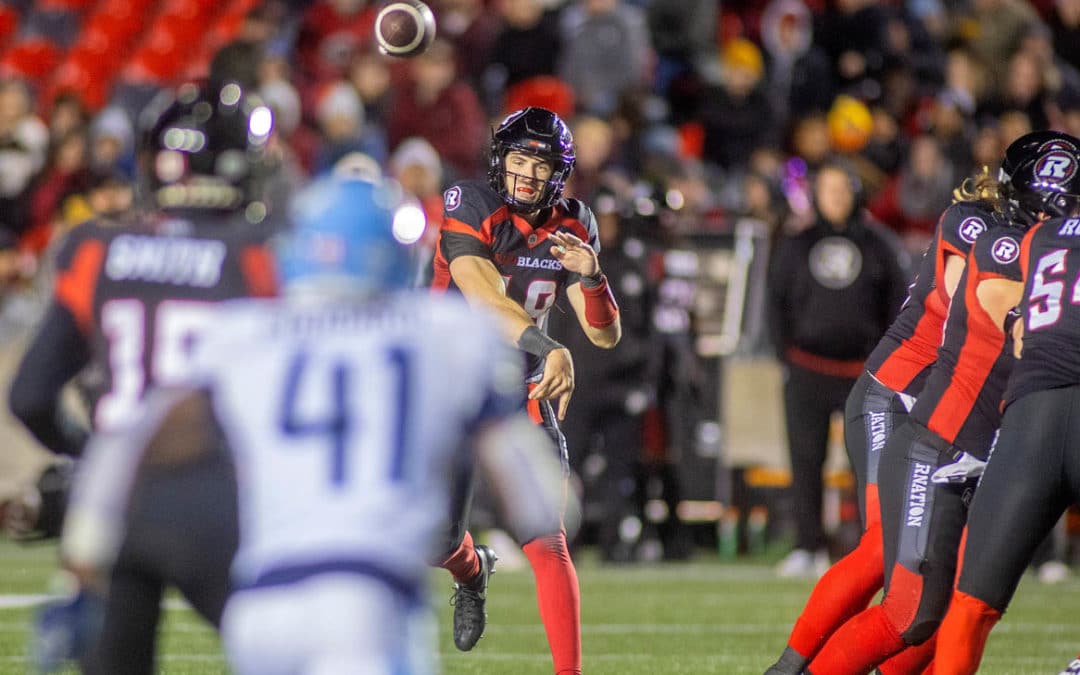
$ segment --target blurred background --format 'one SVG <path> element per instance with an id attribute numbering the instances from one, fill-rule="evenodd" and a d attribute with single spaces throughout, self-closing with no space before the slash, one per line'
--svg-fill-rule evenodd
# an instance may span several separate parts
<path id="1" fill-rule="evenodd" d="M 508 112 L 531 104 L 548 107 L 569 120 L 579 158 L 567 194 L 590 203 L 600 223 L 601 259 L 623 311 L 624 340 L 613 352 L 594 350 L 566 318 L 567 306 L 553 311 L 553 332 L 575 355 L 578 385 L 565 426 L 587 516 L 578 544 L 596 544 L 609 562 L 684 558 L 706 545 L 731 556 L 790 546 L 792 524 L 784 488 L 790 483 L 782 397 L 783 370 L 770 343 L 766 316 L 768 255 L 777 238 L 802 230 L 815 221 L 815 169 L 839 158 L 851 173 L 851 200 L 861 217 L 893 232 L 898 257 L 921 255 L 955 186 L 983 166 L 993 171 L 1007 143 L 1031 129 L 1055 128 L 1080 136 L 1080 0 L 769 0 L 432 0 L 439 36 L 427 54 L 407 61 L 379 55 L 371 33 L 378 3 L 356 0 L 6 0 L 0 3 L 0 382 L 7 382 L 49 290 L 49 251 L 70 227 L 97 214 L 122 220 L 136 196 L 133 155 L 140 112 L 159 89 L 193 78 L 232 79 L 260 92 L 276 113 L 274 148 L 281 171 L 273 194 L 283 199 L 305 180 L 363 152 L 400 180 L 428 216 L 418 267 L 434 244 L 441 217 L 441 192 L 451 181 L 485 175 L 490 128 Z M 834 556 L 852 544 L 860 531 L 837 419 L 826 466 L 826 524 Z M 0 501 L 33 480 L 47 458 L 6 415 L 0 457 Z"/>

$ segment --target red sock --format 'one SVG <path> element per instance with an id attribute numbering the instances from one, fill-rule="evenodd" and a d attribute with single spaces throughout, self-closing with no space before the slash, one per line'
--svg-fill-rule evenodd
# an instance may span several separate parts
<path id="1" fill-rule="evenodd" d="M 905 644 L 893 626 L 881 604 L 877 604 L 867 609 L 846 622 L 826 643 L 817 656 L 807 667 L 815 675 L 863 675 L 870 672 L 873 668 L 904 648 Z"/>
<path id="2" fill-rule="evenodd" d="M 880 665 L 878 669 L 881 675 L 920 675 L 924 673 L 933 674 L 932 665 L 937 638 L 936 631 L 930 639 L 920 645 L 910 646 Z"/>
<path id="3" fill-rule="evenodd" d="M 532 567 L 536 581 L 539 612 L 544 626 L 552 655 L 555 675 L 580 675 L 582 667 L 580 612 L 580 595 L 576 571 L 567 548 L 565 533 L 537 538 L 525 545 L 523 549 Z"/>
<path id="4" fill-rule="evenodd" d="M 480 573 L 480 561 L 475 549 L 474 543 L 470 533 L 466 531 L 461 544 L 440 566 L 450 572 L 458 583 L 466 583 L 476 578 Z"/>
<path id="5" fill-rule="evenodd" d="M 990 631 L 1001 617 L 1001 613 L 977 598 L 957 590 L 953 594 L 949 609 L 938 631 L 940 638 L 938 642 L 939 648 L 934 655 L 935 673 L 947 675 L 971 674 L 976 672 Z"/>
<path id="6" fill-rule="evenodd" d="M 865 609 L 883 584 L 883 561 L 882 538 L 880 522 L 874 522 L 864 533 L 858 545 L 853 551 L 833 565 L 817 583 L 792 631 L 788 645 L 805 658 L 812 660 L 834 631 L 850 618 Z"/>

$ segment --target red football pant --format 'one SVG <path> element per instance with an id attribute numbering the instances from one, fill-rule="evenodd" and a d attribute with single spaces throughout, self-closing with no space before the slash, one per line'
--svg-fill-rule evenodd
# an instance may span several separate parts
<path id="1" fill-rule="evenodd" d="M 555 675 L 581 675 L 582 666 L 581 647 L 580 596 L 578 581 L 575 568 L 568 551 L 565 532 L 544 536 L 525 544 L 523 549 L 532 567 L 536 582 L 538 607 L 552 655 Z"/>
<path id="2" fill-rule="evenodd" d="M 969 675 L 977 671 L 989 633 L 993 627 L 1001 617 L 1001 613 L 977 598 L 957 590 L 953 594 L 950 605 L 942 624 L 938 631 L 940 637 L 934 659 L 935 675 Z"/>
<path id="3" fill-rule="evenodd" d="M 788 645 L 805 658 L 812 660 L 830 637 L 844 622 L 866 608 L 883 584 L 883 556 L 881 524 L 879 518 L 873 518 L 858 545 L 851 553 L 835 563 L 817 583 L 789 638 Z"/>

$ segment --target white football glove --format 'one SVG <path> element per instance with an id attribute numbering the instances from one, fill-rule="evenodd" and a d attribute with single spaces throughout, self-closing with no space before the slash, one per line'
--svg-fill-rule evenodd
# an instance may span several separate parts
<path id="1" fill-rule="evenodd" d="M 931 481 L 936 484 L 962 484 L 971 479 L 981 477 L 987 463 L 964 452 L 959 459 L 936 470 L 931 476 Z"/>

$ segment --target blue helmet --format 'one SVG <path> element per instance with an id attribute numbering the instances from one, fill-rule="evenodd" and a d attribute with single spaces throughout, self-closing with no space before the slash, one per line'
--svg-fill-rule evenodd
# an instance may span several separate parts
<path id="1" fill-rule="evenodd" d="M 287 292 L 302 289 L 316 290 L 331 295 L 377 292 L 408 287 L 413 276 L 410 250 L 408 246 L 412 238 L 395 226 L 395 217 L 401 213 L 401 191 L 394 182 L 382 180 L 374 182 L 347 176 L 328 176 L 312 183 L 294 196 L 290 209 L 291 229 L 278 244 L 277 256 L 282 285 Z"/>

